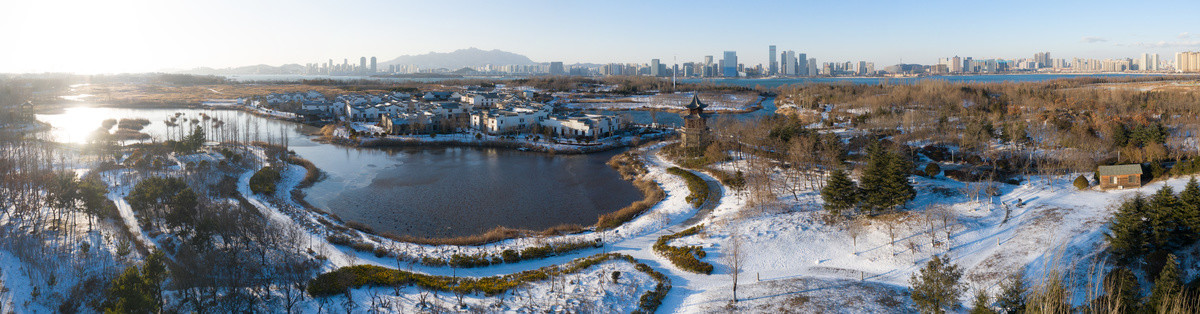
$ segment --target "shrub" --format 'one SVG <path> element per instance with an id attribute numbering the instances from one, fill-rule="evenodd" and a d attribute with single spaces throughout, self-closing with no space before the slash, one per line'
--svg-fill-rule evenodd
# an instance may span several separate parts
<path id="1" fill-rule="evenodd" d="M 453 254 L 447 263 L 451 266 L 461 268 L 469 268 L 489 266 L 492 264 L 488 254 L 482 253 L 473 255 Z"/>
<path id="2" fill-rule="evenodd" d="M 1090 183 L 1085 176 L 1081 175 L 1075 179 L 1073 183 L 1076 188 L 1080 190 L 1082 190 L 1087 189 L 1090 185 Z"/>
<path id="3" fill-rule="evenodd" d="M 520 261 L 520 257 L 518 253 L 514 250 L 511 249 L 507 249 L 501 252 L 501 257 L 505 263 L 511 263 L 515 262 Z"/>
<path id="4" fill-rule="evenodd" d="M 541 246 L 535 246 L 526 248 L 521 251 L 521 259 L 538 259 L 550 256 L 554 249 L 548 245 Z"/>
<path id="5" fill-rule="evenodd" d="M 669 245 L 669 242 L 679 238 L 696 234 L 703 229 L 703 225 L 698 225 L 673 234 L 665 235 L 659 238 L 653 246 L 654 251 L 667 258 L 676 266 L 682 269 L 696 273 L 711 274 L 714 265 L 700 261 L 699 258 L 704 258 L 706 254 L 701 247 L 697 246 L 677 247 Z"/>
<path id="6" fill-rule="evenodd" d="M 641 296 L 637 313 L 654 313 L 671 287 L 667 277 L 628 255 L 609 253 L 576 259 L 562 266 L 550 266 L 509 275 L 475 278 L 460 278 L 444 276 L 435 276 L 409 272 L 372 265 L 359 265 L 343 267 L 328 273 L 324 273 L 309 281 L 307 291 L 311 296 L 318 297 L 345 294 L 352 288 L 367 286 L 389 286 L 414 285 L 437 291 L 449 292 L 456 287 L 465 287 L 467 293 L 482 293 L 488 296 L 502 293 L 523 283 L 546 280 L 553 276 L 574 273 L 608 260 L 624 260 L 635 265 L 635 269 L 646 273 L 657 282 L 655 289 Z"/>
<path id="7" fill-rule="evenodd" d="M 924 172 L 925 176 L 932 178 L 937 176 L 937 175 L 941 173 L 941 170 L 939 165 L 935 162 L 930 162 L 932 163 L 928 163 L 926 167 L 924 168 Z"/>
<path id="8" fill-rule="evenodd" d="M 281 177 L 280 173 L 275 169 L 271 167 L 264 167 L 255 173 L 249 180 L 249 186 L 252 192 L 257 194 L 270 195 L 275 193 L 277 183 L 280 181 Z"/>
<path id="9" fill-rule="evenodd" d="M 668 169 L 669 173 L 677 175 L 683 178 L 687 184 L 690 193 L 686 199 L 692 206 L 698 208 L 703 205 L 708 196 L 708 185 L 703 179 L 691 172 L 678 167 L 672 167 Z"/>
<path id="10" fill-rule="evenodd" d="M 327 239 L 331 244 L 348 246 L 352 244 L 353 240 L 350 237 L 343 234 L 336 234 L 334 235 L 327 236 Z"/>
<path id="11" fill-rule="evenodd" d="M 364 252 L 375 252 L 376 247 L 373 244 L 365 242 L 354 242 L 349 246 L 353 249 L 357 251 Z"/>

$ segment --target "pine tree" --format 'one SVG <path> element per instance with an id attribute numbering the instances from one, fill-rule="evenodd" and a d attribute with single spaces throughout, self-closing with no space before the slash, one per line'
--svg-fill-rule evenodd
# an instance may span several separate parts
<path id="1" fill-rule="evenodd" d="M 1115 313 L 1136 313 L 1138 306 L 1138 296 L 1140 289 L 1138 281 L 1132 271 L 1124 267 L 1116 267 L 1106 275 L 1103 282 L 1105 295 L 1101 299 L 1101 303 L 1097 308 L 1111 310 Z"/>
<path id="2" fill-rule="evenodd" d="M 946 309 L 954 308 L 965 287 L 959 281 L 963 272 L 958 266 L 950 262 L 948 256 L 944 259 L 936 255 L 921 270 L 910 278 L 911 292 L 911 298 L 922 313 L 944 313 Z"/>
<path id="3" fill-rule="evenodd" d="M 1161 306 L 1163 302 L 1177 296 L 1181 292 L 1182 282 L 1177 260 L 1174 254 L 1168 254 L 1167 263 L 1160 272 L 1158 277 L 1155 281 L 1151 294 L 1145 305 L 1150 309 L 1149 313 L 1158 313 L 1157 309 Z"/>
<path id="4" fill-rule="evenodd" d="M 128 266 L 124 272 L 111 282 L 107 290 L 106 300 L 101 304 L 105 313 L 158 313 L 163 306 L 162 285 L 166 278 L 167 272 L 165 262 L 165 256 L 160 250 L 148 255 L 140 270 L 137 266 Z"/>
<path id="5" fill-rule="evenodd" d="M 908 179 L 911 174 L 914 167 L 912 160 L 906 155 L 896 152 L 888 152 L 889 170 L 889 176 L 887 181 L 890 191 L 894 192 L 889 208 L 902 206 L 916 197 L 916 191 Z"/>
<path id="6" fill-rule="evenodd" d="M 1145 220 L 1146 216 L 1147 206 L 1145 199 L 1140 194 L 1125 202 L 1121 205 L 1114 217 L 1109 232 L 1106 236 L 1109 242 L 1111 251 L 1119 264 L 1127 265 L 1146 252 L 1146 237 L 1148 233 L 1148 225 Z"/>
<path id="7" fill-rule="evenodd" d="M 1178 197 L 1183 206 L 1179 211 L 1179 220 L 1183 228 L 1180 233 L 1184 238 L 1184 246 L 1197 240 L 1197 234 L 1200 233 L 1200 182 L 1193 176 Z"/>
<path id="8" fill-rule="evenodd" d="M 868 164 L 863 174 L 861 199 L 865 208 L 873 212 L 890 209 L 903 205 L 914 198 L 916 193 L 908 179 L 913 167 L 911 160 L 902 155 L 891 152 L 884 148 L 880 142 L 874 142 L 868 149 Z"/>
<path id="9" fill-rule="evenodd" d="M 861 179 L 862 192 L 861 196 L 864 208 L 872 212 L 885 208 L 890 203 L 891 195 L 888 195 L 887 186 L 887 170 L 888 166 L 887 153 L 882 147 L 878 141 L 870 145 L 867 150 L 867 166 L 864 170 Z"/>
<path id="10" fill-rule="evenodd" d="M 1020 271 L 1009 275 L 1001 284 L 1001 293 L 997 297 L 996 303 L 999 308 L 1001 313 L 1012 314 L 1024 312 L 1025 302 L 1024 296 L 1026 292 L 1027 288 L 1023 279 L 1024 275 Z"/>
<path id="11" fill-rule="evenodd" d="M 831 174 L 825 187 L 821 193 L 822 197 L 825 202 L 825 208 L 831 215 L 841 215 L 846 211 L 854 208 L 858 201 L 858 188 L 854 182 L 849 178 L 845 171 L 838 169 Z"/>
<path id="12" fill-rule="evenodd" d="M 991 302 L 990 297 L 986 291 L 982 289 L 980 289 L 975 292 L 972 308 L 969 313 L 972 314 L 995 314 L 998 312 L 990 307 Z"/>
<path id="13" fill-rule="evenodd" d="M 1177 247 L 1180 242 L 1177 238 L 1182 224 L 1180 218 L 1183 205 L 1175 194 L 1170 186 L 1165 185 L 1151 197 L 1149 202 L 1150 232 L 1153 249 L 1169 249 Z"/>

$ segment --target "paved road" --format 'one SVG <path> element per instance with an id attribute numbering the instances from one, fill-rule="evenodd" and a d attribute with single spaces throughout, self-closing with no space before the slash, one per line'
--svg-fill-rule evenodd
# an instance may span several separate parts
<path id="1" fill-rule="evenodd" d="M 686 220 L 678 226 L 687 227 L 700 222 L 705 218 L 711 215 L 711 212 L 719 205 L 721 200 L 723 197 L 723 188 L 719 181 L 705 173 L 698 171 L 687 169 L 685 169 L 704 179 L 708 186 L 709 191 L 708 196 L 702 205 L 693 216 Z"/>

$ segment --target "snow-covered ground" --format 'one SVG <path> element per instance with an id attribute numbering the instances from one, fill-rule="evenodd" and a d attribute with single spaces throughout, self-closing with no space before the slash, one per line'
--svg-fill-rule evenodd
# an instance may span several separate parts
<path id="1" fill-rule="evenodd" d="M 964 282 L 973 289 L 986 289 L 995 295 L 1000 280 L 1011 272 L 1024 270 L 1028 281 L 1035 285 L 1049 273 L 1056 271 L 1081 278 L 1096 264 L 1107 244 L 1103 236 L 1115 205 L 1137 193 L 1150 194 L 1164 185 L 1172 185 L 1178 192 L 1188 179 L 1181 178 L 1150 184 L 1140 189 L 1104 192 L 1074 189 L 1068 177 L 1034 178 L 1019 185 L 998 185 L 999 197 L 974 197 L 982 187 L 942 178 L 934 179 L 912 177 L 920 194 L 904 212 L 860 220 L 858 226 L 825 224 L 818 191 L 810 190 L 796 198 L 778 190 L 779 200 L 797 211 L 775 214 L 756 214 L 734 204 L 745 202 L 737 195 L 732 195 L 707 219 L 708 235 L 679 239 L 680 245 L 702 245 L 709 254 L 708 261 L 717 265 L 713 275 L 688 281 L 685 289 L 702 292 L 686 295 L 675 312 L 710 312 L 729 301 L 729 270 L 720 264 L 720 250 L 731 234 L 743 235 L 749 255 L 740 282 L 751 288 L 739 289 L 739 297 L 758 301 L 738 308 L 768 311 L 771 305 L 787 303 L 797 295 L 805 295 L 809 300 L 833 297 L 840 302 L 855 298 L 877 305 L 895 300 L 902 304 L 911 303 L 905 295 L 895 296 L 894 290 L 907 288 L 910 277 L 934 254 L 951 256 L 953 262 L 964 269 Z M 838 307 L 822 309 L 851 313 L 876 311 L 866 307 Z M 1077 287 L 1076 302 L 1083 302 L 1086 287 Z M 673 292 L 668 300 L 684 294 Z M 967 304 L 969 294 L 964 294 L 962 301 Z M 842 291 L 827 295 L 826 290 Z"/>
<path id="2" fill-rule="evenodd" d="M 860 220 L 858 225 L 826 223 L 818 192 L 810 188 L 795 196 L 781 188 L 776 193 L 783 210 L 762 212 L 748 205 L 744 193 L 725 189 L 717 207 L 699 222 L 707 225 L 705 232 L 676 240 L 673 245 L 699 245 L 708 253 L 703 260 L 716 266 L 712 275 L 696 274 L 679 269 L 650 249 L 659 237 L 691 227 L 682 223 L 697 213 L 684 199 L 689 192 L 681 179 L 664 171 L 674 165 L 655 153 L 662 144 L 646 149 L 645 160 L 650 176 L 666 191 L 666 199 L 636 219 L 612 231 L 584 233 L 536 239 L 516 239 L 480 246 L 435 246 L 408 244 L 364 235 L 363 240 L 418 256 L 448 257 L 453 254 L 496 254 L 506 249 L 519 249 L 548 242 L 604 238 L 606 246 L 542 259 L 467 269 L 404 264 L 408 270 L 434 275 L 479 277 L 509 274 L 568 262 L 572 259 L 606 251 L 627 254 L 665 274 L 675 286 L 665 299 L 661 312 L 697 313 L 727 310 L 731 285 L 728 268 L 720 263 L 723 248 L 733 234 L 743 237 L 748 255 L 740 280 L 738 311 L 775 312 L 778 307 L 830 310 L 847 313 L 870 312 L 904 312 L 912 310 L 906 291 L 909 278 L 934 254 L 947 254 L 965 270 L 964 282 L 973 288 L 997 292 L 998 281 L 1012 271 L 1024 269 L 1032 284 L 1050 270 L 1077 271 L 1091 265 L 1105 246 L 1103 234 L 1114 204 L 1137 193 L 1151 193 L 1166 183 L 1179 188 L 1187 180 L 1175 179 L 1132 190 L 1105 192 L 1076 190 L 1067 178 L 1033 178 L 1020 185 L 997 185 L 998 196 L 990 198 L 979 193 L 986 187 L 940 178 L 912 177 L 919 194 L 906 211 Z M 396 268 L 395 260 L 326 244 L 332 267 L 367 264 Z M 303 175 L 302 168 L 291 166 L 285 173 L 282 188 L 293 186 Z M 411 304 L 413 294 L 403 292 L 393 303 Z M 371 289 L 355 289 L 356 300 L 370 300 L 356 296 L 369 294 Z M 729 171 L 744 161 L 716 165 Z M 274 211 L 270 202 L 254 201 L 255 205 Z M 497 300 L 477 299 L 479 306 Z M 245 188 L 245 176 L 238 187 Z"/>
<path id="3" fill-rule="evenodd" d="M 613 230 L 548 237 L 513 239 L 481 246 L 415 245 L 358 233 L 359 239 L 410 256 L 427 256 L 445 259 L 454 254 L 488 254 L 494 256 L 507 249 L 518 250 L 547 243 L 601 240 L 607 245 L 540 259 L 465 269 L 405 263 L 329 243 L 317 220 L 321 214 L 304 210 L 288 194 L 305 177 L 304 167 L 283 164 L 282 181 L 275 195 L 254 195 L 247 184 L 255 169 L 248 169 L 238 177 L 237 190 L 274 222 L 306 233 L 314 252 L 327 258 L 323 270 L 352 265 L 368 264 L 434 275 L 466 277 L 498 276 L 567 263 L 577 258 L 604 252 L 624 253 L 666 275 L 673 285 L 659 312 L 704 313 L 732 310 L 742 312 L 912 312 L 912 304 L 907 294 L 908 280 L 932 255 L 946 255 L 964 270 L 964 282 L 972 288 L 998 292 L 998 282 L 1009 273 L 1023 269 L 1032 285 L 1052 271 L 1062 271 L 1080 277 L 1102 257 L 1106 244 L 1103 235 L 1115 205 L 1137 193 L 1150 194 L 1166 184 L 1180 190 L 1186 177 L 1153 183 L 1139 189 L 1104 192 L 1074 189 L 1068 177 L 1031 177 L 1019 185 L 995 184 L 995 196 L 984 195 L 987 186 L 943 178 L 911 177 L 919 194 L 903 211 L 858 220 L 829 224 L 821 207 L 819 192 L 809 187 L 795 194 L 781 186 L 775 191 L 779 209 L 763 211 L 747 204 L 746 193 L 721 187 L 723 196 L 711 213 L 692 220 L 699 212 L 684 200 L 689 192 L 682 179 L 665 171 L 675 165 L 658 154 L 664 143 L 641 148 L 648 176 L 665 191 L 665 199 L 635 219 Z M 471 310 L 514 312 L 577 310 L 589 312 L 628 312 L 637 307 L 637 298 L 655 285 L 653 280 L 627 262 L 614 260 L 557 279 L 525 285 L 504 296 L 467 295 L 463 300 Z M 343 296 L 301 301 L 299 305 L 306 313 L 350 305 L 355 312 L 415 310 L 423 291 L 409 286 L 397 294 L 389 287 L 365 287 L 353 289 L 349 304 Z M 708 254 L 701 260 L 716 266 L 711 276 L 681 270 L 650 249 L 658 238 L 690 227 L 694 223 L 706 224 L 704 232 L 676 240 L 671 245 L 698 245 Z M 123 225 L 142 243 L 155 244 L 140 228 L 124 197 L 132 186 L 129 170 L 114 170 L 100 176 L 110 187 L 108 197 L 117 203 Z M 739 281 L 739 304 L 730 305 L 731 270 L 720 262 L 734 235 L 743 238 L 747 257 Z M 22 264 L 9 253 L 0 251 L 0 279 L 13 293 L 0 295 L 0 303 L 12 305 L 26 302 L 17 286 L 32 280 L 8 268 Z M 448 309 L 457 306 L 452 294 L 426 295 L 432 305 Z M 197 154 L 172 158 L 178 164 L 219 160 L 219 154 Z M 745 160 L 714 165 L 727 171 L 746 166 Z M 614 284 L 607 276 L 613 271 L 622 271 L 621 282 Z M 259 160 L 266 157 L 261 149 L 254 148 L 251 155 Z M 715 180 L 705 173 L 696 173 L 707 180 Z M 1077 304 L 1086 293 L 1076 292 Z"/>
<path id="4" fill-rule="evenodd" d="M 355 312 L 377 311 L 399 313 L 414 311 L 424 307 L 418 306 L 424 293 L 425 307 L 430 311 L 439 310 L 459 310 L 471 312 L 534 313 L 561 312 L 596 313 L 628 313 L 638 308 L 640 295 L 654 289 L 657 282 L 646 273 L 636 270 L 633 264 L 623 260 L 609 260 L 579 272 L 560 276 L 547 280 L 529 283 L 500 295 L 486 296 L 479 294 L 464 295 L 463 301 L 465 308 L 460 309 L 455 294 L 445 292 L 435 293 L 415 287 L 405 287 L 397 291 L 390 287 L 379 287 L 354 289 L 351 293 Z M 325 309 L 345 310 L 344 298 L 339 296 L 323 301 L 331 303 Z M 321 300 L 307 302 L 303 304 L 306 312 L 315 312 Z M 611 276 L 614 271 L 620 272 L 618 280 L 614 283 Z"/>

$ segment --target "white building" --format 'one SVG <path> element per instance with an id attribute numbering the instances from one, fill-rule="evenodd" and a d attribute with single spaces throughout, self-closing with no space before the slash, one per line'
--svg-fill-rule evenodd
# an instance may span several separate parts
<path id="1" fill-rule="evenodd" d="M 498 109 L 479 111 L 471 114 L 471 127 L 492 134 L 504 133 L 523 130 L 534 125 L 538 125 L 542 120 L 547 118 L 552 110 L 550 106 L 546 105 L 536 106 L 520 107 L 508 109 Z"/>
<path id="2" fill-rule="evenodd" d="M 496 103 L 501 99 L 497 94 L 493 93 L 469 93 L 460 97 L 461 101 L 475 107 L 480 107 L 487 108 L 494 107 Z"/>
<path id="3" fill-rule="evenodd" d="M 608 136 L 619 129 L 620 122 L 618 116 L 589 114 L 575 114 L 573 115 L 553 115 L 542 121 L 540 124 L 551 131 L 555 135 L 561 137 L 601 137 Z"/>

